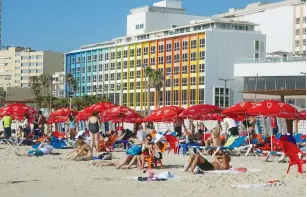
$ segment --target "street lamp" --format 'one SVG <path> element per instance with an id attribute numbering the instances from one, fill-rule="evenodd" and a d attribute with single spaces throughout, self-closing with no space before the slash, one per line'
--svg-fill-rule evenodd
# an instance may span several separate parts
<path id="1" fill-rule="evenodd" d="M 223 95 L 224 99 L 223 106 L 225 110 L 226 107 L 226 91 L 227 83 L 228 81 L 232 81 L 235 79 L 228 79 L 218 78 L 218 80 L 223 81 L 224 81 L 224 97 Z"/>

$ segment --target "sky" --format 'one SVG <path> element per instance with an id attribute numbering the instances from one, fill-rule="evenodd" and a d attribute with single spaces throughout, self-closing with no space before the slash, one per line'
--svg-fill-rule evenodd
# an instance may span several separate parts
<path id="1" fill-rule="evenodd" d="M 129 13 L 130 9 L 133 8 L 147 5 L 151 5 L 159 0 L 64 0 L 2 0 L 2 46 L 20 46 L 31 47 L 37 50 L 49 50 L 61 52 L 67 52 L 74 49 L 78 49 L 82 45 L 91 44 L 108 40 L 126 35 L 126 17 Z M 249 3 L 256 2 L 260 0 L 182 0 L 187 14 L 192 15 L 209 16 L 226 11 L 230 8 L 243 8 Z M 265 0 L 271 2 L 276 0 Z"/>

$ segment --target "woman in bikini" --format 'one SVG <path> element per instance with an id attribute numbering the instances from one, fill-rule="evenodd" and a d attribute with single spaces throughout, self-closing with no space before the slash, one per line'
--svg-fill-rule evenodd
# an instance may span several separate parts
<path id="1" fill-rule="evenodd" d="M 75 140 L 75 133 L 77 125 L 77 124 L 73 116 L 71 115 L 68 116 L 68 120 L 67 124 L 69 125 L 69 132 L 70 140 Z"/>
<path id="2" fill-rule="evenodd" d="M 215 160 L 216 161 L 211 162 L 207 161 L 202 155 L 198 154 L 194 155 L 191 155 L 189 159 L 188 164 L 185 166 L 184 171 L 188 171 L 194 173 L 195 168 L 198 167 L 202 170 L 204 171 L 223 170 L 228 170 L 230 167 L 229 163 L 231 159 L 229 155 L 217 156 Z"/>
<path id="3" fill-rule="evenodd" d="M 96 150 L 98 153 L 99 137 L 99 132 L 100 124 L 98 116 L 98 114 L 95 110 L 95 112 L 93 112 L 91 117 L 89 117 L 88 122 L 88 128 L 90 132 L 90 140 L 91 138 L 90 145 L 90 146 L 93 151 L 94 143 L 95 145 Z"/>
<path id="4" fill-rule="evenodd" d="M 92 160 L 93 152 L 91 148 L 82 138 L 78 138 L 77 142 L 76 140 L 77 148 L 71 153 L 75 153 L 73 157 L 70 159 L 77 161 L 87 161 Z"/>

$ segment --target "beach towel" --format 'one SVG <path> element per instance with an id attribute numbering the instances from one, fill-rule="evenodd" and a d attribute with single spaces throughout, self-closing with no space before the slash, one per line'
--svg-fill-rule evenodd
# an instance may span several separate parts
<path id="1" fill-rule="evenodd" d="M 134 145 L 126 151 L 127 156 L 128 155 L 132 155 L 133 156 L 141 154 L 142 150 L 142 147 L 139 145 Z"/>
<path id="2" fill-rule="evenodd" d="M 37 149 L 32 149 L 28 151 L 28 156 L 43 156 L 44 154 L 41 150 Z"/>

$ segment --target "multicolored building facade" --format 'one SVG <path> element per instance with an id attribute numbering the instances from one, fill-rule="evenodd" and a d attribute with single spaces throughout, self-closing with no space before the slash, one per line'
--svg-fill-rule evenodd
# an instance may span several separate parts
<path id="1" fill-rule="evenodd" d="M 253 48 L 255 36 L 265 41 L 265 36 L 258 32 L 254 32 L 254 24 L 243 22 L 235 22 L 226 20 L 212 19 L 200 21 L 181 27 L 127 37 L 118 38 L 111 41 L 92 45 L 84 46 L 79 49 L 65 54 L 65 72 L 73 74 L 78 83 L 78 89 L 74 96 L 93 95 L 108 95 L 111 100 L 118 104 L 125 105 L 140 111 L 145 109 L 148 101 L 150 104 L 150 108 L 154 109 L 160 106 L 175 105 L 184 107 L 188 107 L 192 105 L 204 103 L 212 103 L 214 88 L 206 86 L 207 80 L 211 85 L 211 82 L 217 81 L 218 76 L 211 80 L 206 71 L 208 67 L 209 73 L 215 73 L 214 67 L 219 68 L 215 63 L 217 58 L 212 58 L 215 53 L 221 51 L 220 55 L 226 52 L 233 53 L 231 47 L 226 45 L 221 48 L 215 46 L 214 42 L 217 38 L 216 45 L 223 39 L 228 39 L 225 43 L 234 41 L 231 37 L 230 39 L 222 35 L 232 34 L 239 38 L 241 36 L 250 38 L 251 42 L 245 44 Z M 159 94 L 160 98 L 154 88 L 150 88 L 150 97 L 147 98 L 146 78 L 144 70 L 148 66 L 156 70 L 161 70 L 164 76 L 163 88 Z M 225 73 L 220 73 L 222 77 L 228 75 L 233 76 L 231 69 L 225 69 Z M 226 102 L 227 106 L 231 104 L 230 97 L 232 93 L 228 90 Z M 233 57 L 230 58 L 225 56 L 224 60 L 229 61 L 226 66 L 234 63 Z M 250 53 L 250 56 L 254 56 L 254 51 L 249 52 L 243 51 L 243 53 Z M 206 99 L 207 92 L 211 92 L 211 95 Z M 66 86 L 66 92 L 69 92 L 69 86 Z M 242 41 L 239 45 L 244 45 L 244 38 Z M 208 53 L 207 50 L 212 50 L 213 53 Z M 249 56 L 242 54 L 245 58 Z M 220 81 L 216 83 L 221 85 Z M 213 42 L 209 41 L 210 38 Z"/>

